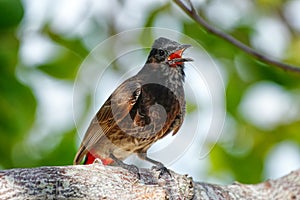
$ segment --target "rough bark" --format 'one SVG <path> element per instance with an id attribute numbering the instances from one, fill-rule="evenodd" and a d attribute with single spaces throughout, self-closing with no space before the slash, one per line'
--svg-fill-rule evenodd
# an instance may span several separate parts
<path id="1" fill-rule="evenodd" d="M 251 185 L 236 183 L 229 185 L 220 185 L 196 182 L 191 178 L 186 175 L 181 175 L 171 171 L 171 177 L 166 174 L 160 179 L 158 179 L 159 172 L 148 169 L 141 169 L 141 178 L 139 181 L 136 175 L 118 167 L 104 166 L 100 164 L 92 164 L 94 165 L 82 166 L 41 167 L 39 168 L 17 169 L 4 170 L 0 171 L 0 199 L 99 199 L 256 199 L 270 199 L 274 200 L 283 199 L 300 199 L 300 170 L 292 172 L 288 175 L 276 180 L 269 180 L 259 184 Z"/>

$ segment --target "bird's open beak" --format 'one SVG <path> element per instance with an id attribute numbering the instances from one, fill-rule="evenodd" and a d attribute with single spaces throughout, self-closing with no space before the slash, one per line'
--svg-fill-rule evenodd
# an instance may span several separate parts
<path id="1" fill-rule="evenodd" d="M 194 60 L 190 58 L 182 58 L 182 55 L 185 50 L 190 47 L 192 46 L 190 45 L 184 44 L 179 46 L 178 50 L 177 50 L 170 54 L 168 58 L 168 62 L 171 66 L 176 65 L 182 64 L 184 62 L 189 62 Z"/>

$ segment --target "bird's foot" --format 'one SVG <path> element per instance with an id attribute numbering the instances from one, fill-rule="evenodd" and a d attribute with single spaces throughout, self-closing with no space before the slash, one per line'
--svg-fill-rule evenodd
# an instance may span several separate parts
<path id="1" fill-rule="evenodd" d="M 160 171 L 160 173 L 158 177 L 160 179 L 164 174 L 168 174 L 171 178 L 172 177 L 170 172 L 162 163 L 152 159 L 148 157 L 146 152 L 139 152 L 137 155 L 142 159 L 147 161 L 155 165 L 151 168 L 157 171 Z"/>
<path id="2" fill-rule="evenodd" d="M 140 180 L 141 179 L 139 171 L 139 168 L 138 167 L 134 165 L 130 165 L 123 163 L 125 165 L 120 166 L 125 169 L 126 169 L 130 172 L 138 176 L 136 177 Z"/>
<path id="3" fill-rule="evenodd" d="M 110 154 L 110 157 L 114 160 L 117 165 L 118 166 L 123 167 L 121 168 L 125 169 L 134 174 L 138 176 L 136 177 L 140 180 L 141 179 L 139 171 L 139 168 L 138 167 L 134 165 L 130 165 L 125 163 L 121 160 L 117 158 L 112 154 Z"/>
<path id="4" fill-rule="evenodd" d="M 168 169 L 161 163 L 158 164 L 154 166 L 153 165 L 153 169 L 157 170 L 155 171 L 160 171 L 158 178 L 160 179 L 164 174 L 168 174 L 171 178 L 171 174 L 169 170 L 170 169 Z"/>

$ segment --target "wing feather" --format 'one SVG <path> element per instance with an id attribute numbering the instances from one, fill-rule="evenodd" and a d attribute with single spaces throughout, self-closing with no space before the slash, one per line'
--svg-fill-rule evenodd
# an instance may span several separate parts
<path id="1" fill-rule="evenodd" d="M 77 153 L 74 159 L 74 164 L 79 164 L 83 158 L 104 135 L 108 134 L 111 129 L 129 113 L 137 101 L 141 93 L 141 84 L 134 79 L 134 78 L 129 79 L 121 84 L 112 94 L 107 100 L 97 113 L 91 122 L 87 130 L 83 140 Z"/>

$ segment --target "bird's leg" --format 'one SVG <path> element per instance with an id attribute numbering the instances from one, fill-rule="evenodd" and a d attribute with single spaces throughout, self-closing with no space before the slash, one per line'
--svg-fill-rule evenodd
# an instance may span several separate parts
<path id="1" fill-rule="evenodd" d="M 140 178 L 139 168 L 138 167 L 134 165 L 130 165 L 125 163 L 121 160 L 117 158 L 112 154 L 114 153 L 110 153 L 110 158 L 113 159 L 117 166 L 119 166 L 137 175 L 139 180 Z"/>
<path id="2" fill-rule="evenodd" d="M 152 159 L 147 156 L 147 153 L 140 153 L 136 154 L 139 155 L 137 156 L 143 160 L 145 160 L 155 165 L 154 168 L 158 171 L 160 171 L 159 177 L 157 178 L 161 178 L 163 174 L 167 173 L 168 174 L 171 176 L 170 172 L 169 171 L 162 163 Z"/>

